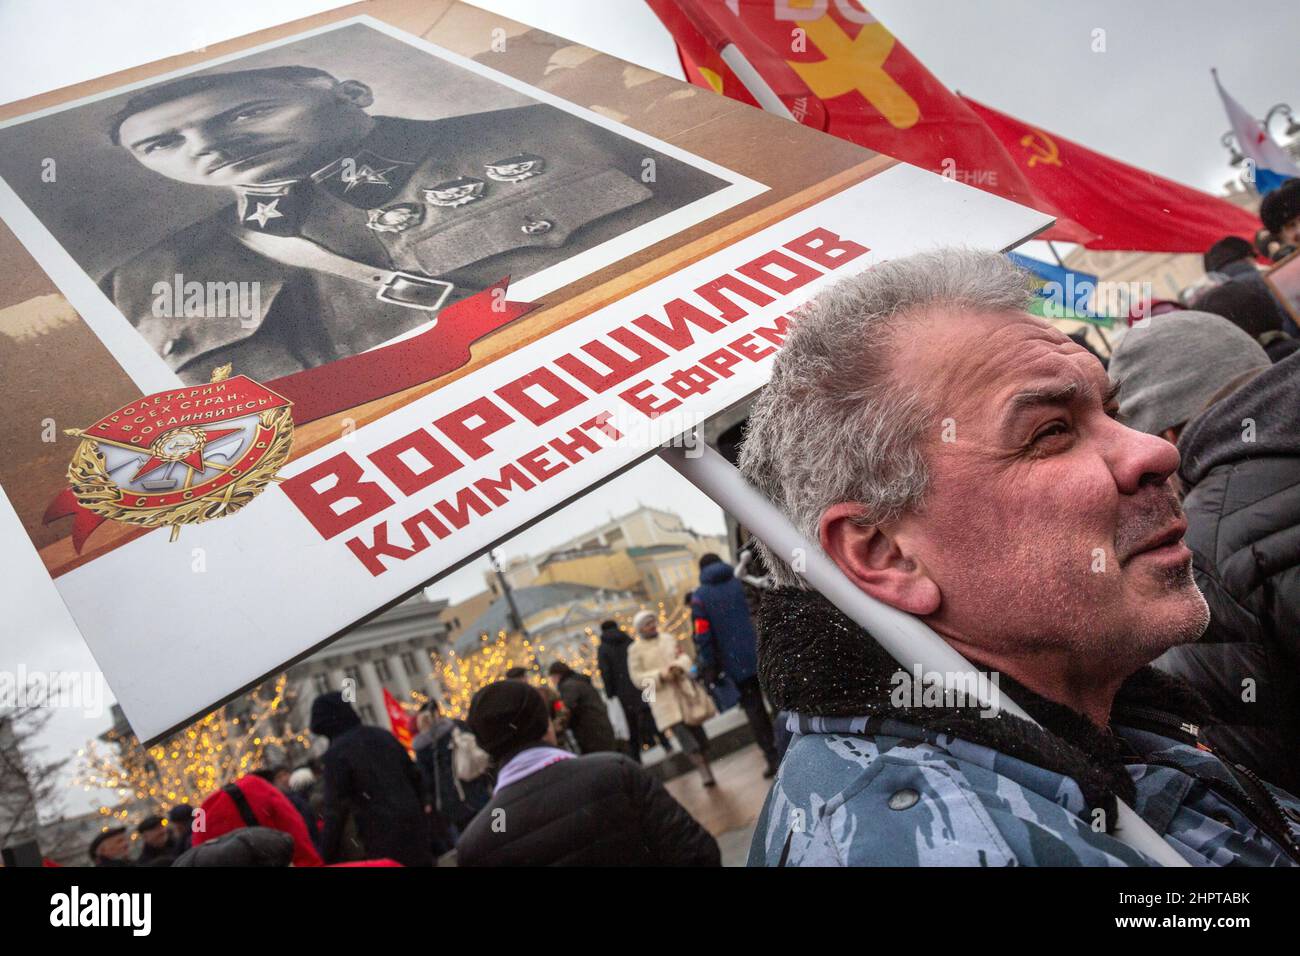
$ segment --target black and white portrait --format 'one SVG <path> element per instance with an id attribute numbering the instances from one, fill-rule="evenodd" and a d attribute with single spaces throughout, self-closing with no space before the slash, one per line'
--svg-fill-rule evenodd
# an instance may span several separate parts
<path id="1" fill-rule="evenodd" d="M 430 325 L 441 310 L 510 275 L 513 298 L 540 296 L 750 197 L 763 187 L 604 119 L 551 99 L 493 71 L 364 22 L 349 22 L 132 89 L 112 93 L 0 129 L 0 177 L 160 361 L 183 383 L 205 382 L 214 368 L 227 364 L 263 382 L 364 351 Z"/>

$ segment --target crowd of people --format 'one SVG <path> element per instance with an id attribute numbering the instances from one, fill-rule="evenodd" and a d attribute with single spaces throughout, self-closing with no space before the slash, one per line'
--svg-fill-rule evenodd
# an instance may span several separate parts
<path id="1" fill-rule="evenodd" d="M 751 865 L 1146 865 L 1155 861 L 1116 833 L 1121 801 L 1192 865 L 1300 865 L 1300 395 L 1300 329 L 1259 273 L 1258 260 L 1289 255 L 1300 241 L 1300 182 L 1268 195 L 1256 245 L 1229 236 L 1205 253 L 1207 278 L 1187 301 L 1159 303 L 1135 315 L 1106 357 L 1027 312 L 1027 279 L 1003 255 L 943 249 L 889 261 L 832 285 L 801 310 L 749 420 L 740 469 L 868 599 L 918 617 L 1034 720 L 969 699 L 898 697 L 897 676 L 925 663 L 892 660 L 861 625 L 804 583 L 793 559 L 756 542 L 738 568 L 705 554 L 690 604 L 695 654 L 643 610 L 628 633 L 613 620 L 600 627 L 598 681 L 557 660 L 541 684 L 521 667 L 477 691 L 463 720 L 444 715 L 434 700 L 419 712 L 412 756 L 388 731 L 364 725 L 339 692 L 314 700 L 310 730 L 330 742 L 316 767 L 245 775 L 202 802 L 140 823 L 138 865 L 432 864 L 453 851 L 459 866 L 571 864 L 719 865 L 718 843 L 641 763 L 654 744 L 683 753 L 705 788 L 716 788 L 705 721 L 738 704 L 774 781 L 755 829 Z M 125 831 L 109 830 L 91 848 L 98 864 L 125 865 L 131 850 Z M 763 569 L 762 589 L 741 583 L 751 562 Z M 611 709 L 626 719 L 625 742 L 615 732 Z"/>
<path id="2" fill-rule="evenodd" d="M 297 769 L 278 767 L 244 775 L 212 794 L 197 808 L 178 804 L 166 819 L 152 814 L 137 827 L 139 850 L 133 857 L 126 828 L 110 828 L 96 838 L 90 854 L 98 866 L 353 865 L 431 866 L 454 852 L 456 865 L 720 865 L 717 841 L 665 790 L 660 776 L 642 767 L 643 754 L 658 742 L 666 754 L 682 751 L 706 787 L 715 787 L 704 721 L 740 702 L 773 776 L 778 762 L 770 716 L 758 687 L 756 638 L 744 586 L 720 557 L 709 553 L 700 558 L 701 586 L 689 599 L 695 636 L 690 642 L 660 631 L 657 614 L 643 609 L 633 620 L 634 637 L 612 620 L 602 622 L 598 655 L 601 690 L 587 675 L 556 659 L 546 670 L 546 683 L 532 683 L 532 671 L 518 666 L 474 694 L 465 720 L 449 717 L 433 699 L 416 713 L 411 753 L 388 730 L 364 724 L 342 692 L 323 693 L 311 703 L 310 732 L 329 741 L 321 757 Z M 611 711 L 621 712 L 626 740 L 616 733 Z"/>

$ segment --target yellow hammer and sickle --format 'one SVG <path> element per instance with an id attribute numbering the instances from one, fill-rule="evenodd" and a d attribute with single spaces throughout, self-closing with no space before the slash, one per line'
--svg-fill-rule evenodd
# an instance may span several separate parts
<path id="1" fill-rule="evenodd" d="M 1046 134 L 1040 130 L 1033 128 L 1033 132 L 1025 134 L 1020 140 L 1020 144 L 1028 148 L 1032 153 L 1028 161 L 1028 166 L 1033 167 L 1038 164 L 1062 166 L 1059 160 L 1059 150 L 1054 141 Z"/>
<path id="2" fill-rule="evenodd" d="M 704 67 L 699 67 L 698 71 L 709 84 L 713 91 L 720 94 L 723 93 L 724 82 L 721 76 L 714 70 Z"/>
<path id="3" fill-rule="evenodd" d="M 818 19 L 797 22 L 825 59 L 815 62 L 787 61 L 817 97 L 826 99 L 857 91 L 895 128 L 908 129 L 920 120 L 919 105 L 882 67 L 893 48 L 896 40 L 880 22 L 862 24 L 856 37 L 849 37 L 827 13 Z"/>

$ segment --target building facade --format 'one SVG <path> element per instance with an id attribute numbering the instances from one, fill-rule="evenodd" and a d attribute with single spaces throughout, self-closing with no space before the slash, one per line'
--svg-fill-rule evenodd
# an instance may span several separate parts
<path id="1" fill-rule="evenodd" d="M 312 700 L 323 693 L 343 690 L 355 695 L 353 704 L 364 723 L 389 727 L 383 692 L 385 688 L 400 701 L 410 701 L 412 691 L 436 698 L 441 692 L 429 653 L 445 645 L 451 627 L 442 617 L 448 602 L 419 593 L 393 608 L 356 627 L 320 651 L 290 668 L 287 676 L 296 696 L 293 711 L 295 725 L 308 727 Z"/>

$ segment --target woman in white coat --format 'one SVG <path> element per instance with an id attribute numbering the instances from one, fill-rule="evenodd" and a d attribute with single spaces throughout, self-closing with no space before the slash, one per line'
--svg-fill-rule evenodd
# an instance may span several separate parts
<path id="1" fill-rule="evenodd" d="M 671 635 L 660 636 L 656 614 L 644 609 L 633 618 L 633 629 L 636 637 L 629 649 L 627 663 L 632 682 L 643 691 L 643 696 L 647 696 L 657 727 L 668 729 L 690 761 L 699 770 L 704 786 L 711 787 L 716 783 L 704 751 L 701 738 L 707 741 L 702 728 L 685 724 L 678 688 L 689 680 L 688 673 L 692 665 L 690 657 L 678 650 L 677 641 Z M 644 695 L 645 688 L 652 688 L 649 695 Z"/>

